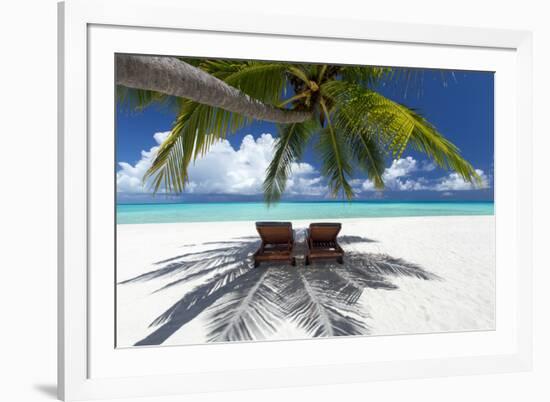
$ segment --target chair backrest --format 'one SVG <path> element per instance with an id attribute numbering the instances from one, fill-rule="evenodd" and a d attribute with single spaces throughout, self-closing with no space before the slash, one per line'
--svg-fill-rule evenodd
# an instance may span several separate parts
<path id="1" fill-rule="evenodd" d="M 337 236 L 341 229 L 341 223 L 312 223 L 309 227 L 309 236 L 311 240 L 315 242 L 330 241 L 336 241 Z"/>
<path id="2" fill-rule="evenodd" d="M 293 237 L 292 224 L 289 222 L 256 222 L 256 228 L 263 242 L 267 244 L 285 244 L 293 242 Z"/>

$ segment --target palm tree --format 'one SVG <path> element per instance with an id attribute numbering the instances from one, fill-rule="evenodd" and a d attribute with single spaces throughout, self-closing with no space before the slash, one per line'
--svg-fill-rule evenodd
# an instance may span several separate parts
<path id="1" fill-rule="evenodd" d="M 457 172 L 467 182 L 479 182 L 480 178 L 470 164 L 462 157 L 458 148 L 437 131 L 435 127 L 415 111 L 383 96 L 375 90 L 379 83 L 394 79 L 398 75 L 395 69 L 383 67 L 288 63 L 282 62 L 196 59 L 143 56 L 117 55 L 116 78 L 119 98 L 122 102 L 142 108 L 153 102 L 161 102 L 172 99 L 177 106 L 177 116 L 170 134 L 160 147 L 155 159 L 144 180 L 151 178 L 155 193 L 163 186 L 168 191 L 183 192 L 188 181 L 188 168 L 191 163 L 206 153 L 213 144 L 255 120 L 263 120 L 277 123 L 279 135 L 263 186 L 265 200 L 269 203 L 278 201 L 283 193 L 294 162 L 300 159 L 308 143 L 313 142 L 321 160 L 321 173 L 326 178 L 332 195 L 353 198 L 354 192 L 350 182 L 356 169 L 362 170 L 378 189 L 384 188 L 383 175 L 386 155 L 398 159 L 408 146 L 425 154 L 439 166 Z"/>

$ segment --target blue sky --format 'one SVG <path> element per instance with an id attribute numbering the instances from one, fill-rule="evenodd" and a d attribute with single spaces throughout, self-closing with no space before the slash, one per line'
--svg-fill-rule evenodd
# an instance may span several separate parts
<path id="1" fill-rule="evenodd" d="M 386 96 L 415 109 L 436 127 L 442 134 L 459 147 L 463 155 L 482 175 L 484 188 L 476 189 L 461 180 L 456 174 L 437 168 L 422 154 L 408 148 L 399 160 L 387 159 L 385 176 L 386 188 L 383 192 L 375 191 L 364 175 L 355 175 L 353 183 L 358 199 L 407 201 L 422 200 L 437 200 L 457 201 L 468 200 L 493 201 L 494 87 L 493 73 L 457 71 L 445 74 L 443 80 L 440 70 L 423 70 L 417 84 L 405 91 L 402 85 L 382 85 L 377 89 Z M 276 125 L 264 122 L 256 122 L 227 137 L 228 141 L 217 145 L 212 152 L 190 169 L 190 185 L 187 192 L 169 200 L 261 200 L 261 183 L 266 165 L 270 161 L 272 147 L 277 135 Z M 156 148 L 170 129 L 175 117 L 174 111 L 166 107 L 153 106 L 140 113 L 131 113 L 117 106 L 116 164 L 118 197 L 120 202 L 145 202 L 153 199 L 142 185 L 141 178 L 154 155 Z M 327 199 L 326 186 L 319 173 L 320 164 L 314 151 L 314 144 L 309 144 L 302 160 L 295 166 L 285 199 Z M 154 200 L 161 202 L 167 198 L 157 196 Z"/>

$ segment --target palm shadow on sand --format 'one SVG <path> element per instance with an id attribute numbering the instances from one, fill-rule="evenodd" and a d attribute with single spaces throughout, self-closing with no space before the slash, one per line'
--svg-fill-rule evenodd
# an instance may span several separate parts
<path id="1" fill-rule="evenodd" d="M 391 282 L 391 277 L 404 276 L 427 280 L 439 279 L 436 275 L 428 272 L 419 266 L 384 254 L 354 252 L 353 244 L 374 242 L 369 239 L 357 236 L 340 236 L 339 241 L 346 253 L 343 265 L 333 262 L 317 262 L 309 266 L 303 266 L 303 260 L 298 260 L 297 267 L 263 263 L 259 268 L 253 268 L 252 255 L 259 245 L 258 237 L 244 237 L 226 241 L 202 243 L 203 251 L 185 253 L 156 263 L 160 268 L 118 283 L 122 285 L 161 279 L 168 282 L 154 292 L 159 292 L 190 281 L 196 281 L 196 285 L 179 300 L 150 324 L 152 332 L 134 346 L 160 345 L 182 327 L 204 312 L 208 315 L 208 341 L 239 341 L 264 339 L 276 332 L 282 322 L 289 320 L 305 331 L 310 337 L 320 337 L 346 335 L 365 335 L 370 332 L 365 322 L 369 318 L 368 313 L 358 300 L 366 288 L 392 290 L 398 287 Z M 304 233 L 303 229 L 296 232 L 297 256 L 303 256 Z"/>

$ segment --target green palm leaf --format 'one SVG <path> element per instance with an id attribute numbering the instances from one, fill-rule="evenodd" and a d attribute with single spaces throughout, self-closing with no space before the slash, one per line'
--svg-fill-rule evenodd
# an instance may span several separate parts
<path id="1" fill-rule="evenodd" d="M 252 120 L 224 110 L 190 101 L 184 101 L 179 115 L 172 129 L 170 134 L 160 147 L 155 158 L 144 179 L 153 178 L 153 188 L 156 193 L 163 185 L 167 192 L 182 192 L 188 180 L 188 168 L 190 163 L 206 153 L 214 143 L 224 138 L 227 132 L 233 132 L 247 124 Z"/>
<path id="2" fill-rule="evenodd" d="M 461 175 L 463 179 L 469 182 L 479 182 L 480 178 L 473 168 L 460 154 L 460 150 L 438 132 L 434 126 L 416 112 L 371 90 L 363 88 L 359 85 L 336 81 L 331 81 L 322 86 L 321 92 L 336 104 L 335 108 L 340 111 L 340 116 L 346 116 L 348 120 L 345 124 L 349 129 L 360 132 L 376 133 L 377 139 L 391 151 L 394 158 L 399 158 L 409 144 L 416 150 L 425 154 L 443 168 L 453 170 Z"/>
<path id="3" fill-rule="evenodd" d="M 346 139 L 350 151 L 356 165 L 367 173 L 367 177 L 374 183 L 375 188 L 380 189 L 384 188 L 383 174 L 385 169 L 385 154 L 379 141 L 379 137 L 373 127 L 366 125 L 360 125 L 354 124 L 354 119 L 357 113 L 347 108 L 336 108 L 334 113 L 332 122 L 339 132 L 343 134 Z"/>
<path id="4" fill-rule="evenodd" d="M 376 139 L 375 135 L 366 131 L 356 131 L 348 132 L 344 131 L 348 144 L 349 149 L 357 166 L 366 172 L 369 179 L 373 182 L 376 189 L 383 189 L 384 187 L 383 175 L 385 168 L 385 155 Z"/>
<path id="5" fill-rule="evenodd" d="M 263 184 L 265 201 L 270 204 L 279 200 L 286 187 L 287 180 L 291 173 L 292 162 L 299 160 L 310 136 L 318 127 L 316 121 L 311 120 L 304 123 L 296 123 L 279 127 L 279 138 L 275 145 L 274 154 L 273 158 L 266 172 L 266 176 Z"/>
<path id="6" fill-rule="evenodd" d="M 366 87 L 371 87 L 382 79 L 391 75 L 392 73 L 392 69 L 387 67 L 361 66 L 343 66 L 340 72 L 342 81 L 362 85 Z"/>
<path id="7" fill-rule="evenodd" d="M 414 94 L 418 97 L 422 97 L 424 90 L 424 82 L 426 69 L 397 67 L 388 68 L 387 74 L 384 75 L 384 80 L 380 83 L 388 88 L 392 88 L 397 92 L 402 94 L 406 99 L 411 91 Z M 442 87 L 447 87 L 450 81 L 456 82 L 455 72 L 447 70 L 435 70 L 438 74 Z"/>
<path id="8" fill-rule="evenodd" d="M 349 150 L 342 134 L 335 131 L 337 129 L 332 125 L 327 106 L 324 101 L 321 101 L 321 106 L 326 119 L 327 126 L 321 131 L 318 146 L 318 150 L 320 151 L 322 160 L 322 167 L 321 172 L 327 178 L 330 189 L 333 196 L 337 196 L 342 191 L 346 198 L 351 199 L 354 195 L 353 190 L 346 177 L 352 174 L 352 167 L 350 163 Z"/>
<path id="9" fill-rule="evenodd" d="M 289 64 L 283 63 L 252 61 L 210 60 L 200 65 L 201 68 L 230 85 L 245 93 L 251 97 L 266 103 L 273 104 L 277 104 L 285 92 L 286 79 L 285 74 Z"/>

